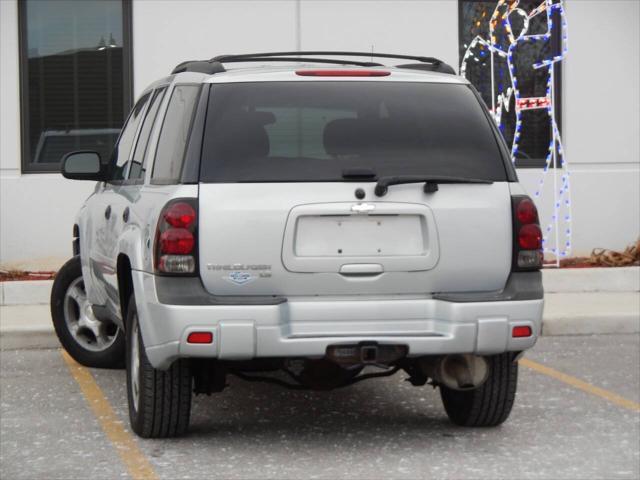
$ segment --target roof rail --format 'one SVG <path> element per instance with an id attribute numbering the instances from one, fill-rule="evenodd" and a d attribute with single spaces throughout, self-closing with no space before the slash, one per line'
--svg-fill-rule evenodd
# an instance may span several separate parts
<path id="1" fill-rule="evenodd" d="M 233 55 L 222 55 L 212 58 L 211 61 L 227 62 L 232 61 L 242 61 L 243 58 L 254 58 L 288 56 L 316 56 L 320 55 L 341 56 L 351 56 L 377 58 L 392 58 L 397 59 L 412 60 L 429 63 L 444 63 L 440 60 L 432 57 L 415 56 L 394 54 L 389 54 L 366 52 L 332 51 L 291 51 L 287 52 L 276 52 L 256 53 Z"/>
<path id="2" fill-rule="evenodd" d="M 364 67 L 384 66 L 381 63 L 339 59 L 321 58 L 305 58 L 322 55 L 350 57 L 386 58 L 418 61 L 420 63 L 399 65 L 396 68 L 402 68 L 456 74 L 455 70 L 451 66 L 436 58 L 419 56 L 362 52 L 334 51 L 291 51 L 289 52 L 271 52 L 230 55 L 221 55 L 208 60 L 183 62 L 174 68 L 172 74 L 189 71 L 211 74 L 226 71 L 223 65 L 224 63 L 245 62 L 303 62 L 322 63 L 344 65 L 354 65 Z"/>
<path id="3" fill-rule="evenodd" d="M 395 65 L 396 68 L 408 69 L 424 71 L 430 71 L 455 75 L 458 73 L 448 64 L 443 62 L 439 64 L 418 63 L 410 64 Z"/>
<path id="4" fill-rule="evenodd" d="M 175 74 L 183 72 L 195 72 L 209 74 L 213 74 L 222 72 L 226 71 L 223 65 L 219 62 L 213 62 L 204 60 L 206 61 L 186 61 L 179 64 L 172 70 L 171 74 Z"/>
<path id="5" fill-rule="evenodd" d="M 327 59 L 317 58 L 311 59 L 307 59 L 299 57 L 256 57 L 243 55 L 242 58 L 236 58 L 229 56 L 224 61 L 225 63 L 240 62 L 307 62 L 344 65 L 352 65 L 366 67 L 383 66 L 382 64 L 373 62 L 364 62 L 347 60 Z M 221 62 L 214 59 L 201 61 L 185 61 L 176 66 L 171 73 L 174 74 L 188 71 L 209 74 L 213 74 L 226 71 Z"/>
<path id="6" fill-rule="evenodd" d="M 351 60 L 345 60 L 321 58 L 310 58 L 281 56 L 267 56 L 263 57 L 247 56 L 240 56 L 238 58 L 234 57 L 226 58 L 220 63 L 247 62 L 305 62 L 331 64 L 344 65 L 353 65 L 363 67 L 373 67 L 384 66 L 383 64 L 374 62 L 366 62 Z"/>

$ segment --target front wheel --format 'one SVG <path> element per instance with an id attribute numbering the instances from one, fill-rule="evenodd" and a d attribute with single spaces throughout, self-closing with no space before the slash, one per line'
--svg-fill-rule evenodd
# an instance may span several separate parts
<path id="1" fill-rule="evenodd" d="M 65 263 L 56 275 L 52 288 L 50 304 L 52 319 L 56 334 L 64 349 L 79 363 L 87 367 L 100 368 L 120 368 L 124 367 L 125 351 L 125 343 L 124 332 L 114 323 L 97 319 L 88 300 L 82 275 L 80 256 L 75 256 Z"/>
<path id="2" fill-rule="evenodd" d="M 135 298 L 132 294 L 127 309 L 126 335 L 127 339 L 127 391 L 130 421 L 133 431 L 143 438 L 164 438 L 177 436 L 186 432 L 189 424 L 192 389 L 192 373 L 187 359 L 176 360 L 167 371 L 155 369 L 150 363 L 146 354 L 139 324 L 135 302 Z"/>
<path id="3" fill-rule="evenodd" d="M 483 385 L 475 389 L 467 391 L 458 391 L 448 388 L 443 385 L 440 386 L 441 397 L 447 414 L 450 420 L 457 425 L 472 427 L 490 427 L 500 425 L 508 418 L 514 403 L 517 384 L 518 364 L 513 359 L 515 354 L 508 352 L 486 358 L 489 366 L 489 376 Z"/>

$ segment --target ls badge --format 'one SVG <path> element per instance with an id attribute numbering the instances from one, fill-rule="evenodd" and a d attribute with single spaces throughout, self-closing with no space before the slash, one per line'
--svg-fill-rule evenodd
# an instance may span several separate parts
<path id="1" fill-rule="evenodd" d="M 233 271 L 228 273 L 228 277 L 223 277 L 223 279 L 237 285 L 245 285 L 252 282 L 256 279 L 252 274 L 248 272 L 237 271 Z"/>

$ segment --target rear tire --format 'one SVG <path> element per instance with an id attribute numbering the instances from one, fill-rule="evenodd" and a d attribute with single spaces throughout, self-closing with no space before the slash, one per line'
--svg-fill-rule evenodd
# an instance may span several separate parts
<path id="1" fill-rule="evenodd" d="M 513 361 L 514 353 L 509 352 L 488 357 L 489 375 L 485 383 L 479 388 L 468 391 L 457 391 L 441 385 L 440 390 L 441 396 L 447 415 L 452 422 L 458 425 L 470 427 L 492 427 L 502 424 L 508 417 L 513 406 L 516 394 L 518 367 L 518 363 Z"/>
<path id="2" fill-rule="evenodd" d="M 50 302 L 51 315 L 56 334 L 61 344 L 71 357 L 82 365 L 93 368 L 123 368 L 125 363 L 125 333 L 113 323 L 98 320 L 93 313 L 92 306 L 88 300 L 82 275 L 80 256 L 78 255 L 67 261 L 57 273 L 52 288 Z"/>
<path id="3" fill-rule="evenodd" d="M 134 295 L 132 294 L 128 305 L 126 325 L 127 336 L 127 392 L 131 427 L 135 433 L 144 438 L 167 438 L 181 435 L 187 431 L 190 417 L 192 386 L 192 373 L 187 359 L 176 360 L 167 371 L 157 370 L 151 365 L 146 354 L 143 340 L 140 331 Z"/>

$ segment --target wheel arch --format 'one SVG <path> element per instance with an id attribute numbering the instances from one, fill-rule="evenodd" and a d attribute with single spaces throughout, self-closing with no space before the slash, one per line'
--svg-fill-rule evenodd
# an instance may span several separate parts
<path id="1" fill-rule="evenodd" d="M 126 227 L 119 239 L 118 244 L 118 255 L 116 263 L 116 268 L 120 314 L 124 326 L 130 297 L 134 290 L 134 284 L 132 274 L 132 270 L 144 270 L 143 266 L 141 238 L 141 233 L 139 229 L 136 225 L 132 224 Z"/>
<path id="2" fill-rule="evenodd" d="M 73 224 L 72 235 L 72 244 L 73 256 L 77 256 L 80 255 L 80 230 L 78 222 L 77 222 Z"/>
<path id="3" fill-rule="evenodd" d="M 122 323 L 123 327 L 124 327 L 127 311 L 129 299 L 133 290 L 132 268 L 128 254 L 120 253 L 117 259 L 117 275 L 118 293 Z"/>

